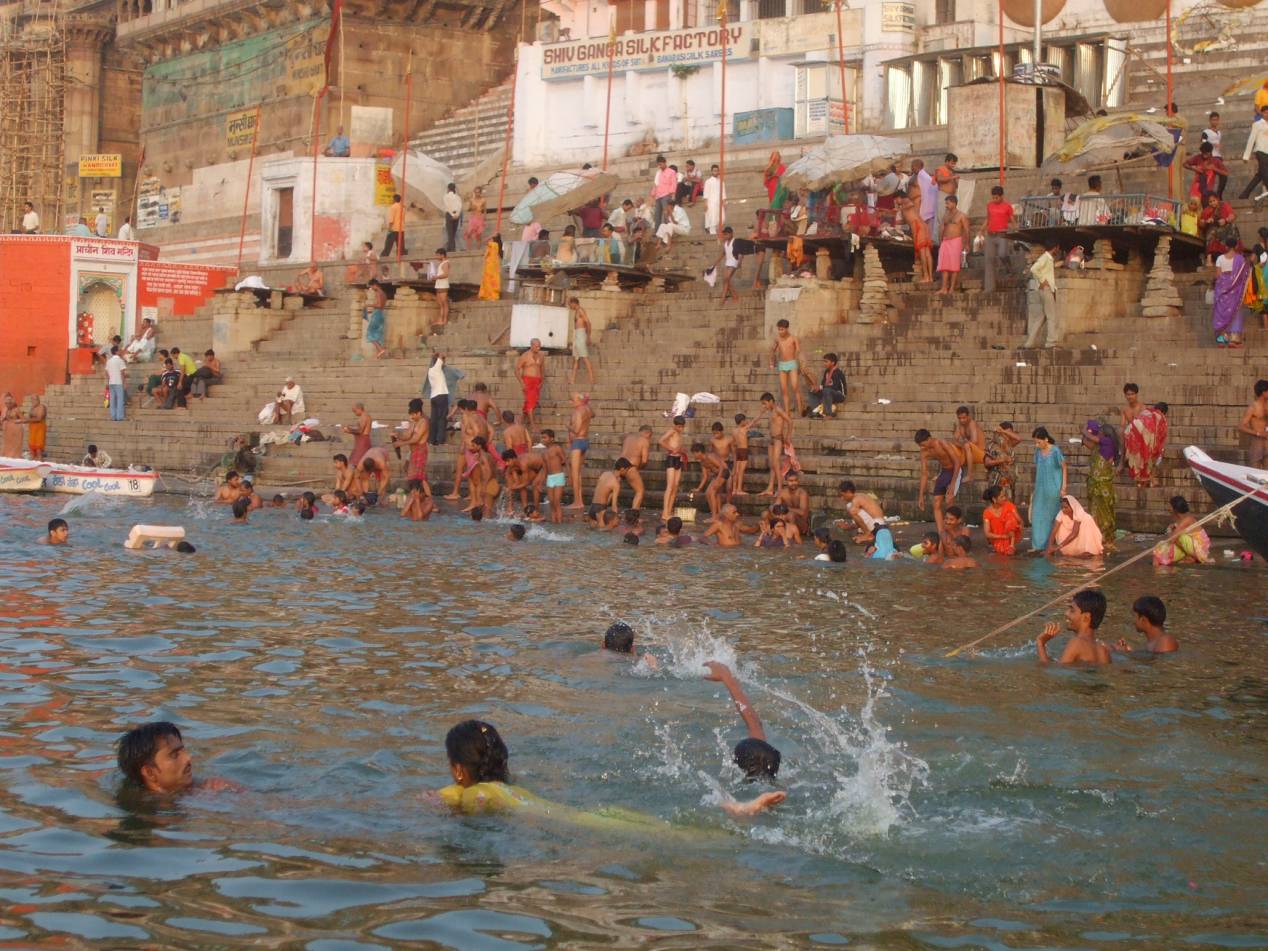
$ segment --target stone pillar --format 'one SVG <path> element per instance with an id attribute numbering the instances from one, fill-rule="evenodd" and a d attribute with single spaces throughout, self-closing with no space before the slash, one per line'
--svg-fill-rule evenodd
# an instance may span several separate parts
<path id="1" fill-rule="evenodd" d="M 1165 234 L 1159 240 L 1154 252 L 1153 265 L 1149 273 L 1141 304 L 1143 317 L 1173 317 L 1181 315 L 1182 300 L 1175 286 L 1169 259 L 1170 255 L 1171 237 Z"/>
<path id="2" fill-rule="evenodd" d="M 1111 242 L 1105 239 L 1099 239 L 1094 242 L 1091 256 L 1086 260 L 1085 269 L 1122 270 L 1122 265 L 1113 262 L 1113 251 Z"/>
<path id="3" fill-rule="evenodd" d="M 888 284 L 878 250 L 874 244 L 868 242 L 863 251 L 864 267 L 863 288 L 858 310 L 858 321 L 862 323 L 885 322 L 889 308 L 888 297 Z"/>
<path id="4" fill-rule="evenodd" d="M 63 135 L 65 175 L 74 183 L 68 194 L 68 204 L 85 214 L 82 183 L 78 180 L 78 161 L 81 155 L 97 153 L 99 146 L 103 49 L 113 34 L 109 23 L 95 18 L 71 16 L 66 19 L 65 33 L 66 37 Z"/>

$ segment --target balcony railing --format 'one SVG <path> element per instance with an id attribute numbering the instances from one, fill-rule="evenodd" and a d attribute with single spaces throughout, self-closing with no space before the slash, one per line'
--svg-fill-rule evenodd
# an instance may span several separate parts
<path id="1" fill-rule="evenodd" d="M 1057 195 L 1029 196 L 1022 198 L 1017 214 L 1017 225 L 1022 228 L 1083 227 L 1103 225 L 1118 226 L 1147 225 L 1176 228 L 1179 219 L 1180 201 L 1141 193 L 1116 195 L 1088 193 L 1073 198 Z"/>

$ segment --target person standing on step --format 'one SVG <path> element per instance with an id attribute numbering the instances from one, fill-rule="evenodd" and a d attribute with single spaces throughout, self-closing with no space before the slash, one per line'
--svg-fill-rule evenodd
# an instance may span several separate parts
<path id="1" fill-rule="evenodd" d="M 123 421 L 125 417 L 126 372 L 127 366 L 126 362 L 121 355 L 119 345 L 111 345 L 110 356 L 106 361 L 105 368 L 108 386 L 108 399 L 111 421 Z"/>
<path id="2" fill-rule="evenodd" d="M 935 525 L 940 535 L 943 531 L 943 507 L 953 505 L 960 483 L 963 457 L 957 447 L 949 441 L 933 437 L 928 430 L 922 428 L 915 433 L 914 439 L 920 449 L 921 476 L 918 492 L 918 510 L 924 511 L 929 479 L 929 464 L 931 459 L 939 464 L 939 473 L 933 487 L 933 512 Z"/>
<path id="3" fill-rule="evenodd" d="M 632 509 L 641 509 L 645 491 L 645 487 L 641 477 L 641 470 L 648 464 L 650 457 L 650 449 L 653 430 L 650 425 L 642 425 L 637 432 L 626 435 L 622 441 L 621 456 L 629 461 L 631 467 L 624 473 L 624 477 L 633 491 Z"/>
<path id="4" fill-rule="evenodd" d="M 729 226 L 725 226 L 721 234 L 721 250 L 718 257 L 708 270 L 715 271 L 721 266 L 722 290 L 720 300 L 724 305 L 729 298 L 739 303 L 739 296 L 732 284 L 733 278 L 741 263 L 741 257 L 736 246 L 733 229 Z"/>
<path id="5" fill-rule="evenodd" d="M 22 458 L 23 428 L 24 418 L 21 409 L 12 393 L 6 392 L 3 397 L 3 406 L 0 410 L 0 425 L 3 431 L 3 441 L 0 447 L 0 455 L 9 458 Z M 114 392 L 110 389 L 111 417 L 114 420 Z"/>
<path id="6" fill-rule="evenodd" d="M 371 278 L 367 286 L 364 313 L 366 324 L 364 335 L 365 340 L 375 348 L 375 359 L 381 359 L 387 354 L 385 312 L 387 301 L 386 294 L 377 278 Z"/>
<path id="7" fill-rule="evenodd" d="M 44 459 L 47 435 L 47 406 L 43 404 L 38 394 L 32 394 L 31 399 L 31 406 L 23 421 L 27 424 L 28 446 L 32 459 L 40 460 Z"/>
<path id="8" fill-rule="evenodd" d="M 705 203 L 705 213 L 704 228 L 706 233 L 711 234 L 717 233 L 719 224 L 724 224 L 723 217 L 723 208 L 726 198 L 724 185 L 720 176 L 719 165 L 711 165 L 710 174 L 703 184 L 703 196 Z"/>
<path id="9" fill-rule="evenodd" d="M 394 248 L 399 247 L 401 255 L 408 254 L 405 244 L 405 210 L 401 194 L 394 194 L 392 203 L 388 212 L 388 231 L 380 257 L 385 260 L 390 257 Z"/>
<path id="10" fill-rule="evenodd" d="M 449 292 L 450 288 L 450 269 L 451 263 L 447 257 L 446 249 L 439 247 L 436 251 L 437 264 L 436 275 L 434 282 L 434 290 L 439 309 L 438 315 L 434 326 L 445 326 L 449 320 L 450 310 Z"/>
<path id="11" fill-rule="evenodd" d="M 957 195 L 959 177 L 955 170 L 959 158 L 953 153 L 949 153 L 945 156 L 944 163 L 934 172 L 933 181 L 937 187 L 937 195 L 934 209 L 935 217 L 934 242 L 940 244 L 944 237 L 943 228 L 950 209 L 946 201 L 947 198 L 953 198 Z"/>
<path id="12" fill-rule="evenodd" d="M 589 448 L 588 433 L 594 414 L 589 405 L 589 394 L 573 393 L 571 399 L 573 408 L 569 423 L 570 446 L 569 451 L 569 464 L 573 494 L 573 503 L 567 508 L 576 509 L 583 509 L 582 471 L 586 454 Z"/>
<path id="13" fill-rule="evenodd" d="M 1038 347 L 1041 331 L 1045 337 L 1044 348 L 1050 348 L 1059 344 L 1062 336 L 1059 316 L 1055 272 L 1055 260 L 1061 253 L 1060 244 L 1053 239 L 1030 267 L 1030 282 L 1028 314 L 1028 332 L 1023 348 Z"/>
<path id="14" fill-rule="evenodd" d="M 1259 108 L 1259 117 L 1251 126 L 1242 160 L 1247 163 L 1253 160 L 1256 164 L 1256 171 L 1240 197 L 1244 200 L 1250 197 L 1255 186 L 1260 185 L 1263 191 L 1254 198 L 1257 207 L 1259 202 L 1268 196 L 1268 103 Z"/>
<path id="15" fill-rule="evenodd" d="M 446 237 L 446 250 L 452 252 L 457 250 L 457 238 L 462 219 L 463 203 L 457 192 L 457 187 L 455 183 L 449 183 L 443 201 L 443 206 Z"/>
<path id="16" fill-rule="evenodd" d="M 670 203 L 676 193 L 677 185 L 677 172 L 668 167 L 666 158 L 662 155 L 658 155 L 656 159 L 657 171 L 655 175 L 650 197 L 654 200 L 655 208 L 654 226 L 658 230 L 666 220 L 667 212 Z"/>
<path id="17" fill-rule="evenodd" d="M 684 469 L 689 462 L 689 456 L 683 450 L 683 439 L 686 423 L 685 416 L 675 416 L 670 427 L 658 440 L 658 446 L 666 452 L 666 483 L 663 497 L 662 512 L 662 521 L 667 521 L 673 517 L 677 493 Z"/>
<path id="18" fill-rule="evenodd" d="M 773 341 L 770 356 L 770 369 L 778 369 L 783 408 L 786 412 L 791 413 L 793 400 L 790 396 L 790 389 L 795 395 L 795 402 L 800 415 L 805 416 L 807 412 L 799 381 L 800 341 L 789 333 L 789 321 L 781 318 L 777 323 L 776 336 Z"/>
<path id="19" fill-rule="evenodd" d="M 1237 430 L 1249 437 L 1248 456 L 1249 465 L 1254 468 L 1263 469 L 1268 461 L 1268 380 L 1258 379 L 1253 388 L 1254 398 L 1243 415 Z"/>
<path id="20" fill-rule="evenodd" d="M 355 470 L 371 446 L 373 420 L 362 402 L 356 402 L 353 406 L 353 413 L 356 418 L 355 422 L 351 424 L 345 424 L 340 427 L 344 433 L 354 435 L 354 444 L 353 449 L 349 456 L 349 466 Z"/>
<path id="21" fill-rule="evenodd" d="M 1003 187 L 997 185 L 991 188 L 991 198 L 986 207 L 985 219 L 979 233 L 985 238 L 984 291 L 990 293 L 996 289 L 997 271 L 1002 262 L 1006 265 L 1009 255 L 1009 243 L 1005 234 L 1013 227 L 1015 208 L 1005 200 Z"/>
<path id="22" fill-rule="evenodd" d="M 545 354 L 542 350 L 540 338 L 533 338 L 530 343 L 530 349 L 522 354 L 515 364 L 514 373 L 524 392 L 523 415 L 526 423 L 530 426 L 535 425 L 534 413 L 539 403 L 542 389 L 544 384 Z"/>
<path id="23" fill-rule="evenodd" d="M 449 410 L 449 389 L 446 378 L 444 353 L 433 352 L 432 362 L 427 372 L 427 387 L 430 398 L 430 407 L 429 442 L 433 445 L 443 445 L 446 441 Z"/>
<path id="24" fill-rule="evenodd" d="M 588 352 L 588 346 L 592 330 L 592 325 L 578 298 L 574 297 L 569 299 L 568 307 L 574 319 L 573 360 L 569 384 L 575 384 L 577 371 L 580 363 L 584 361 L 590 387 L 594 386 L 595 378 Z"/>
<path id="25" fill-rule="evenodd" d="M 963 250 L 963 241 L 970 228 L 970 220 L 958 208 L 958 199 L 954 194 L 946 196 L 942 203 L 946 210 L 940 225 L 941 231 L 941 239 L 938 256 L 938 269 L 942 277 L 942 285 L 934 296 L 939 297 L 954 293 L 959 289 Z"/>

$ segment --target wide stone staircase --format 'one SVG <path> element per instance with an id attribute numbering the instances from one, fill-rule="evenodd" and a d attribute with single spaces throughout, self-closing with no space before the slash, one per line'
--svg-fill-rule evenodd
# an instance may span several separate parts
<path id="1" fill-rule="evenodd" d="M 511 81 L 509 77 L 469 104 L 456 110 L 410 141 L 412 147 L 446 165 L 459 181 L 483 162 L 502 155 L 507 129 L 508 109 L 511 99 Z"/>

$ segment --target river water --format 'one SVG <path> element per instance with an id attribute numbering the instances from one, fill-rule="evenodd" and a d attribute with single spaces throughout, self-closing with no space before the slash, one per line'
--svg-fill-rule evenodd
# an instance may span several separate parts
<path id="1" fill-rule="evenodd" d="M 632 547 L 574 527 L 534 528 L 523 544 L 506 541 L 504 526 L 442 518 L 417 526 L 390 515 L 301 523 L 291 511 L 261 511 L 244 527 L 196 500 L 88 504 L 72 514 L 72 546 L 56 550 L 31 543 L 66 498 L 0 498 L 4 575 L 0 665 L 0 941 L 104 946 L 281 945 L 326 950 L 412 945 L 498 951 L 542 947 L 1265 947 L 1267 609 L 1261 565 L 1158 571 L 1144 564 L 1110 580 L 1104 639 L 1131 636 L 1130 601 L 1151 592 L 1167 601 L 1181 653 L 1100 671 L 1040 669 L 1032 642 L 1046 617 L 1007 634 L 975 656 L 946 659 L 944 651 L 1042 603 L 1084 577 L 1087 569 L 1021 559 L 962 574 L 910 563 L 827 566 L 800 552 Z M 442 741 L 449 726 L 472 715 L 494 723 L 508 744 L 514 781 L 544 797 L 587 811 L 616 805 L 666 820 L 664 832 L 642 835 L 514 816 L 452 817 L 427 794 L 450 782 Z M 118 798 L 113 744 L 127 727 L 166 718 L 182 727 L 199 775 L 233 779 L 245 793 L 195 793 L 170 804 L 138 808 Z M 789 799 L 774 812 L 743 824 L 721 817 L 719 795 L 751 796 L 728 759 L 743 730 L 724 689 L 697 676 L 708 658 L 735 664 L 784 761 L 779 782 Z M 133 522 L 188 525 L 197 555 L 125 551 L 119 544 Z M 653 672 L 597 650 L 604 628 L 623 617 L 661 664 Z"/>

